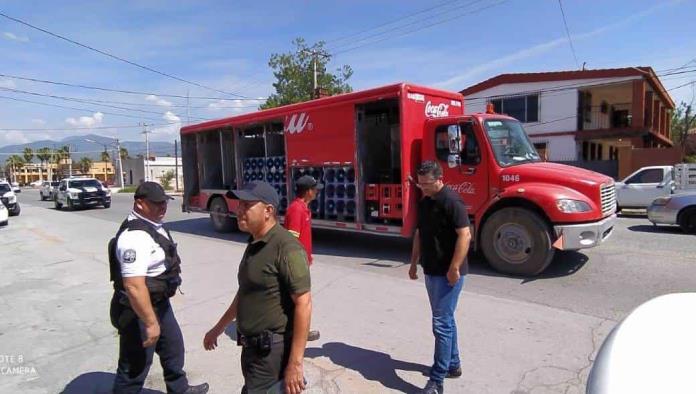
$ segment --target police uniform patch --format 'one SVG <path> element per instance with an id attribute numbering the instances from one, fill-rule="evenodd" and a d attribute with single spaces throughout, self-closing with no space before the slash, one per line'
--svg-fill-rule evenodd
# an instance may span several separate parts
<path id="1" fill-rule="evenodd" d="M 125 250 L 123 254 L 123 261 L 126 263 L 131 263 L 135 262 L 136 258 L 136 251 L 132 249 L 127 249 L 129 250 Z"/>

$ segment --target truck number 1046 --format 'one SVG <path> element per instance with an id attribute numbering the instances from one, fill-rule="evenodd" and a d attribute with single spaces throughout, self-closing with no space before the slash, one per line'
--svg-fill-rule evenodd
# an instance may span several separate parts
<path id="1" fill-rule="evenodd" d="M 519 182 L 520 180 L 520 175 L 518 174 L 514 174 L 516 175 L 502 175 L 502 181 L 505 182 Z"/>

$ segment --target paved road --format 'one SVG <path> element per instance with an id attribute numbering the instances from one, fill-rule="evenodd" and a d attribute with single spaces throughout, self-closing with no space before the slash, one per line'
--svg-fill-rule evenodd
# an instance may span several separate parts
<path id="1" fill-rule="evenodd" d="M 624 216 L 619 218 L 617 228 L 607 244 L 597 248 L 574 252 L 559 252 L 552 264 L 542 276 L 532 279 L 523 279 L 501 276 L 479 260 L 473 258 L 468 289 L 477 293 L 525 301 L 602 318 L 619 320 L 641 303 L 657 295 L 673 292 L 696 290 L 696 237 L 684 234 L 676 227 L 655 227 L 643 216 Z M 314 250 L 321 262 L 393 276 L 402 277 L 407 275 L 407 263 L 410 253 L 410 244 L 407 240 L 350 234 L 331 231 L 316 231 Z M 171 230 L 205 237 L 243 242 L 247 237 L 240 234 L 219 234 L 214 232 L 206 215 L 180 212 L 181 198 L 171 202 L 166 219 Z M 72 214 L 103 219 L 120 223 L 132 207 L 132 194 L 114 194 L 111 208 L 78 211 Z M 52 208 L 52 202 L 39 202 L 37 191 L 29 190 L 21 194 L 21 202 L 41 207 Z"/>
<path id="2" fill-rule="evenodd" d="M 643 218 L 622 218 L 609 244 L 582 253 L 560 253 L 549 270 L 539 278 L 522 280 L 498 275 L 476 260 L 473 264 L 457 314 L 465 375 L 460 379 L 445 382 L 448 393 L 582 393 L 595 352 L 615 323 L 643 301 L 663 293 L 694 290 L 696 282 L 693 265 L 696 255 L 695 239 L 674 229 L 655 229 Z M 53 210 L 51 203 L 39 201 L 37 192 L 28 190 L 20 194 L 23 212 L 0 231 L 0 272 L 0 371 L 12 372 L 0 376 L 0 392 L 55 393 L 109 392 L 116 360 L 116 338 L 106 313 L 110 295 L 105 245 L 131 207 L 132 195 L 114 195 L 112 208 L 70 212 Z M 312 392 L 353 393 L 412 392 L 425 383 L 424 373 L 433 355 L 429 313 L 423 283 L 406 280 L 409 243 L 405 240 L 318 231 L 316 238 L 317 256 L 312 271 L 314 301 L 313 326 L 322 330 L 322 339 L 309 345 L 305 367 Z M 178 212 L 176 200 L 167 218 L 182 252 L 184 264 L 184 294 L 172 299 L 187 343 L 187 370 L 193 382 L 210 381 L 214 394 L 240 391 L 239 351 L 232 340 L 224 340 L 217 352 L 202 351 L 201 337 L 229 303 L 235 289 L 236 272 L 246 236 L 239 234 L 220 235 L 212 232 L 206 216 Z M 160 368 L 154 365 L 146 387 L 163 391 Z"/>

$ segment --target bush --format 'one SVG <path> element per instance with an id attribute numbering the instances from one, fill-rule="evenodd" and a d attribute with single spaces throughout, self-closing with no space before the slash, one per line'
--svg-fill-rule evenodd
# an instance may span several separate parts
<path id="1" fill-rule="evenodd" d="M 687 163 L 696 163 L 696 155 L 689 155 L 684 157 L 684 162 Z"/>
<path id="2" fill-rule="evenodd" d="M 135 186 L 127 186 L 123 188 L 122 188 L 117 192 L 119 193 L 134 193 L 137 187 Z"/>

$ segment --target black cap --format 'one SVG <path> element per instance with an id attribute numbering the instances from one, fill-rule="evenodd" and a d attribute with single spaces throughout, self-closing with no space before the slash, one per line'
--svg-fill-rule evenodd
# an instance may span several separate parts
<path id="1" fill-rule="evenodd" d="M 144 199 L 153 202 L 162 202 L 170 200 L 173 200 L 173 197 L 167 195 L 161 185 L 155 182 L 148 181 L 140 184 L 136 189 L 134 199 Z"/>
<path id="2" fill-rule="evenodd" d="M 319 183 L 318 183 L 316 179 L 310 175 L 304 175 L 297 179 L 295 183 L 296 187 L 304 189 L 307 189 L 316 188 L 320 190 L 323 189 L 324 185 Z"/>
<path id="3" fill-rule="evenodd" d="M 229 198 L 234 198 L 245 201 L 260 201 L 273 206 L 277 210 L 280 198 L 275 188 L 265 181 L 252 181 L 245 184 L 241 189 L 228 191 L 225 195 Z"/>

